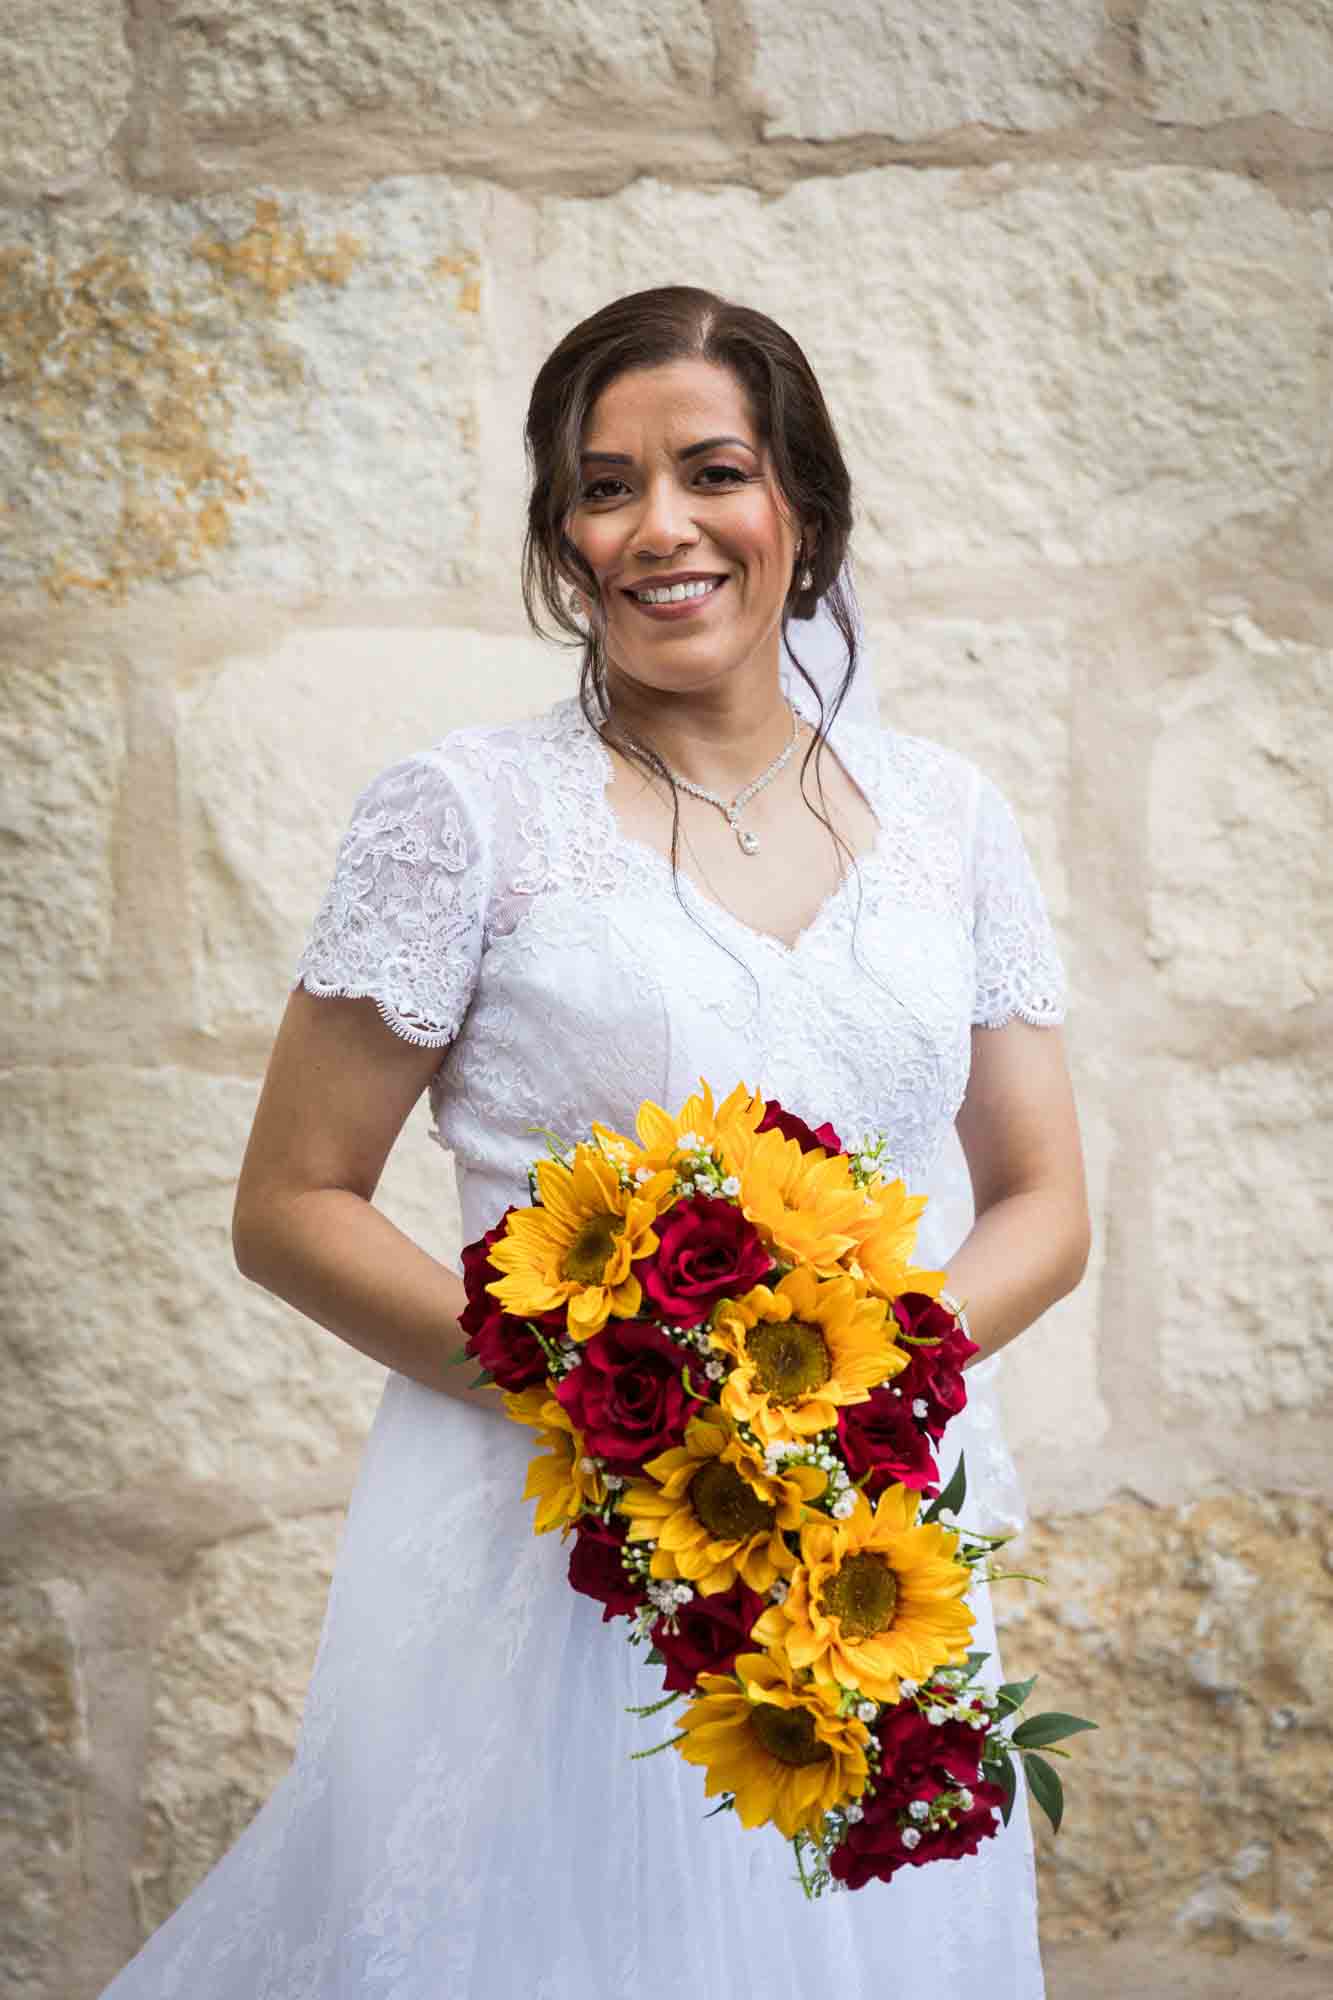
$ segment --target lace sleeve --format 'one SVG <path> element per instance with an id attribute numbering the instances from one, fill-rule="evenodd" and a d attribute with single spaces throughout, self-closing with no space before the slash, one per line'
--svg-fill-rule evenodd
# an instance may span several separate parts
<path id="1" fill-rule="evenodd" d="M 1015 1016 L 1036 1025 L 1059 1025 L 1065 1017 L 1067 995 L 1064 969 L 1037 879 L 1013 810 L 990 779 L 980 776 L 973 831 L 973 937 L 977 965 L 973 1025 L 999 1028 Z"/>
<path id="2" fill-rule="evenodd" d="M 480 962 L 486 901 L 488 845 L 473 793 L 440 750 L 414 755 L 383 770 L 359 796 L 338 851 L 335 869 L 292 981 L 319 996 L 372 997 L 393 1032 L 423 1047 L 444 1047 L 456 1036 L 472 995 Z"/>

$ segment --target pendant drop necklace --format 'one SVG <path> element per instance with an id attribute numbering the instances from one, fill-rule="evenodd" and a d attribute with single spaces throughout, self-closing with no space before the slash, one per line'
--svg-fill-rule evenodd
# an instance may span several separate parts
<path id="1" fill-rule="evenodd" d="M 789 760 L 797 744 L 799 733 L 799 717 L 789 700 L 787 704 L 792 717 L 792 735 L 784 749 L 765 771 L 728 801 L 718 794 L 689 781 L 666 766 L 675 785 L 721 810 L 735 834 L 741 850 L 750 857 L 760 851 L 760 840 L 757 834 L 740 826 L 738 816 L 751 799 L 779 774 Z"/>

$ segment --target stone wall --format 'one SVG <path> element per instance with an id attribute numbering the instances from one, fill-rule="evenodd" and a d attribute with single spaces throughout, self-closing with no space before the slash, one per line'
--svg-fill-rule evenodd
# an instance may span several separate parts
<path id="1" fill-rule="evenodd" d="M 345 1497 L 380 1383 L 376 1369 L 237 1276 L 227 1242 L 233 1179 L 287 979 L 355 791 L 381 765 L 460 722 L 534 711 L 570 685 L 569 661 L 526 635 L 516 582 L 523 488 L 520 415 L 539 358 L 571 321 L 626 287 L 687 276 L 774 310 L 805 344 L 825 384 L 858 480 L 860 567 L 885 717 L 972 753 L 1015 799 L 1046 884 L 1074 979 L 1071 1044 L 1085 1126 L 1097 1241 L 1087 1282 L 1011 1350 L 1006 1389 L 1049 1593 L 1006 1587 L 1010 1661 L 1044 1655 L 1051 1698 L 1103 1721 L 1079 1747 L 1070 1821 L 1040 1848 L 1053 2000 L 1079 1993 L 1079 1949 L 1150 1938 L 1157 1966 L 1217 1953 L 1215 1993 L 1248 1991 L 1330 1951 L 1328 1316 L 1321 1120 L 1328 1107 L 1327 729 L 1333 651 L 1330 204 L 1333 199 L 1333 0 L 805 0 L 536 1 L 10 0 L 0 101 L 0 651 L 3 655 L 6 1173 L 5 1605 L 0 1787 L 20 1808 L 1 1852 L 0 1989 L 37 2000 L 89 2000 L 254 1813 L 290 1753 Z M 382 1201 L 429 1248 L 457 1248 L 457 1209 L 420 1113 L 394 1152 Z"/>

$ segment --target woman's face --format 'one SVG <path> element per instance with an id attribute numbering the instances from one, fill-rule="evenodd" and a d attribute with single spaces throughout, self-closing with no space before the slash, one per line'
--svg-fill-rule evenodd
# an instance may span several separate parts
<path id="1" fill-rule="evenodd" d="M 692 359 L 628 372 L 612 381 L 596 401 L 585 428 L 579 495 L 565 528 L 596 576 L 606 623 L 606 647 L 613 666 L 637 682 L 666 692 L 700 688 L 753 661 L 777 668 L 781 613 L 795 566 L 798 535 L 776 488 L 744 391 L 730 371 L 713 363 Z M 669 590 L 683 584 L 665 603 L 644 594 Z"/>

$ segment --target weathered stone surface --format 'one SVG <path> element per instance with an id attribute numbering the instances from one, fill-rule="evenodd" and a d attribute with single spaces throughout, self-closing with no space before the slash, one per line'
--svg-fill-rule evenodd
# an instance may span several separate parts
<path id="1" fill-rule="evenodd" d="M 1327 282 L 1328 214 L 1298 215 L 1241 177 L 1168 167 L 1132 171 L 1064 165 L 1016 173 L 882 170 L 804 182 L 773 202 L 734 188 L 714 195 L 645 181 L 600 204 L 545 203 L 540 278 L 548 342 L 617 293 L 679 278 L 679 243 L 690 242 L 691 279 L 771 312 L 800 340 L 826 389 L 857 484 L 862 574 L 965 561 L 982 566 L 1038 556 L 1061 563 L 1160 556 L 1198 543 L 1235 515 L 1264 515 L 1310 486 L 1322 461 L 1331 327 Z M 837 284 L 829 282 L 829 245 L 856 246 Z"/>
<path id="2" fill-rule="evenodd" d="M 133 71 L 124 33 L 125 9 L 120 0 L 7 0 L 4 25 L 4 62 L 0 72 L 0 185 L 26 192 L 65 192 L 102 166 L 108 147 L 128 107 Z"/>
<path id="3" fill-rule="evenodd" d="M 151 1073 L 109 1066 L 47 1072 L 15 1070 L 0 1081 L 8 1167 L 0 1197 L 0 1236 L 12 1247 L 6 1285 L 11 1369 L 24 1388 L 0 1404 L 0 1454 L 15 1498 L 65 1500 L 127 1489 L 166 1497 L 198 1481 L 219 1481 L 256 1496 L 304 1475 L 360 1441 L 378 1398 L 382 1370 L 236 1273 L 230 1246 L 231 1201 L 257 1091 L 253 1083 L 164 1068 Z M 453 1262 L 459 1237 L 452 1181 L 438 1147 L 428 1144 L 423 1114 L 408 1124 L 376 1202 L 433 1254 Z"/>
<path id="4" fill-rule="evenodd" d="M 476 566 L 475 455 L 480 289 L 476 194 L 439 181 L 385 181 L 361 196 L 208 197 L 191 203 L 135 198 L 111 214 L 32 213 L 0 231 L 0 320 L 5 326 L 0 421 L 0 477 L 12 498 L 0 568 L 0 592 L 113 602 L 149 582 L 260 588 L 283 596 L 317 586 L 394 588 L 459 580 Z"/>
<path id="5" fill-rule="evenodd" d="M 1333 127 L 1333 15 L 1326 0 L 1149 0 L 1138 31 L 1155 114 L 1163 119 L 1202 125 L 1224 118 L 1279 112 L 1297 123 L 1327 130 Z"/>
<path id="6" fill-rule="evenodd" d="M 1305 1055 L 1235 1062 L 1219 1068 L 1207 1060 L 1171 1060 L 1158 1099 L 1162 1140 L 1152 1182 L 1156 1262 L 1161 1285 L 1159 1336 L 1165 1389 L 1185 1422 L 1259 1416 L 1274 1410 L 1315 1411 L 1333 1387 L 1333 1348 L 1327 1339 L 1333 1308 L 1327 1245 L 1327 1130 L 1333 1107 L 1333 1064 L 1323 1043 Z"/>
<path id="7" fill-rule="evenodd" d="M 567 656 L 534 641 L 436 627 L 425 631 L 315 630 L 293 634 L 274 656 L 233 661 L 180 695 L 182 815 L 187 834 L 197 1019 L 211 1032 L 273 1024 L 280 1014 L 298 956 L 334 867 L 337 845 L 360 789 L 386 765 L 468 722 L 497 721 L 538 710 L 576 683 Z"/>
<path id="8" fill-rule="evenodd" d="M 112 846 L 115 810 L 124 767 L 124 734 L 114 673 L 86 657 L 61 657 L 36 664 L 11 651 L 0 659 L 0 755 L 6 775 L 0 810 L 0 930 L 10 946 L 0 959 L 0 1004 L 9 1023 L 43 1018 L 68 1024 L 86 1016 L 109 965 L 115 888 Z"/>
<path id="9" fill-rule="evenodd" d="M 964 0 L 943 12 L 902 0 L 857 0 L 851 5 L 818 4 L 792 9 L 779 0 L 750 0 L 749 15 L 757 41 L 754 82 L 766 115 L 765 137 L 831 140 L 869 132 L 909 141 L 978 121 L 999 128 L 1037 130 L 1070 123 L 1094 98 L 1081 70 L 1096 49 L 1105 24 L 1102 0 Z"/>
<path id="10" fill-rule="evenodd" d="M 261 0 L 177 0 L 171 25 L 189 125 L 201 134 L 297 127 L 339 116 L 391 111 L 428 124 L 524 123 L 563 101 L 613 103 L 622 114 L 677 93 L 708 93 L 715 59 L 711 10 L 700 0 L 670 0 L 650 7 L 634 0 L 537 0 L 518 11 L 498 0 L 442 7 L 429 0 L 374 0 L 347 13 L 307 0 L 291 0 L 277 9 Z"/>
<path id="11" fill-rule="evenodd" d="M 1189 675 L 1167 689 L 1160 710 L 1163 725 L 1153 755 L 1148 842 L 1151 870 L 1149 951 L 1172 998 L 1187 1004 L 1208 1000 L 1232 1007 L 1279 1012 L 1307 1005 L 1333 984 L 1333 928 L 1327 920 L 1327 857 L 1333 829 L 1326 744 L 1314 718 L 1327 716 L 1333 696 L 1333 652 L 1271 638 L 1247 619 L 1189 637 Z"/>
<path id="12" fill-rule="evenodd" d="M 1333 1852 L 1333 1817 L 1325 1778 L 1330 1755 L 1327 1689 L 1333 1669 L 1333 1519 L 1313 1501 L 1223 1494 L 1167 1511 L 1125 1500 L 1094 1515 L 1052 1518 L 1029 1531 L 1022 1565 L 1047 1578 L 1045 1589 L 1015 1583 L 996 1587 L 1005 1669 L 1014 1678 L 1041 1673 L 1030 1708 L 1070 1711 L 1098 1722 L 1098 1732 L 1074 1739 L 1064 1777 L 1069 1807 L 1060 1835 L 1052 1838 L 1037 1812 L 1043 1938 L 1049 1942 L 1121 1928 L 1210 1942 L 1216 1949 L 1246 1939 L 1326 1951 L 1333 1937 L 1326 1883 Z M 1220 1978 L 1210 1993 L 1240 1992 Z"/>
<path id="13" fill-rule="evenodd" d="M 73 1627 L 79 1596 L 74 1585 L 52 1581 L 16 1585 L 0 1592 L 0 1794 L 6 1806 L 0 1821 L 0 1863 L 6 1890 L 0 1902 L 0 1958 L 10 1993 L 62 1993 L 69 1926 L 77 1914 L 81 1885 L 81 1803 L 88 1753 L 85 1705 Z"/>
<path id="14" fill-rule="evenodd" d="M 284 1772 L 294 1751 L 341 1527 L 341 1512 L 288 1521 L 220 1544 L 200 1554 L 190 1568 L 181 1609 L 161 1638 L 154 1657 L 154 1708 L 143 1790 L 145 1821 L 142 1848 L 131 1879 L 144 1934 L 162 1922 L 245 1828 Z"/>

